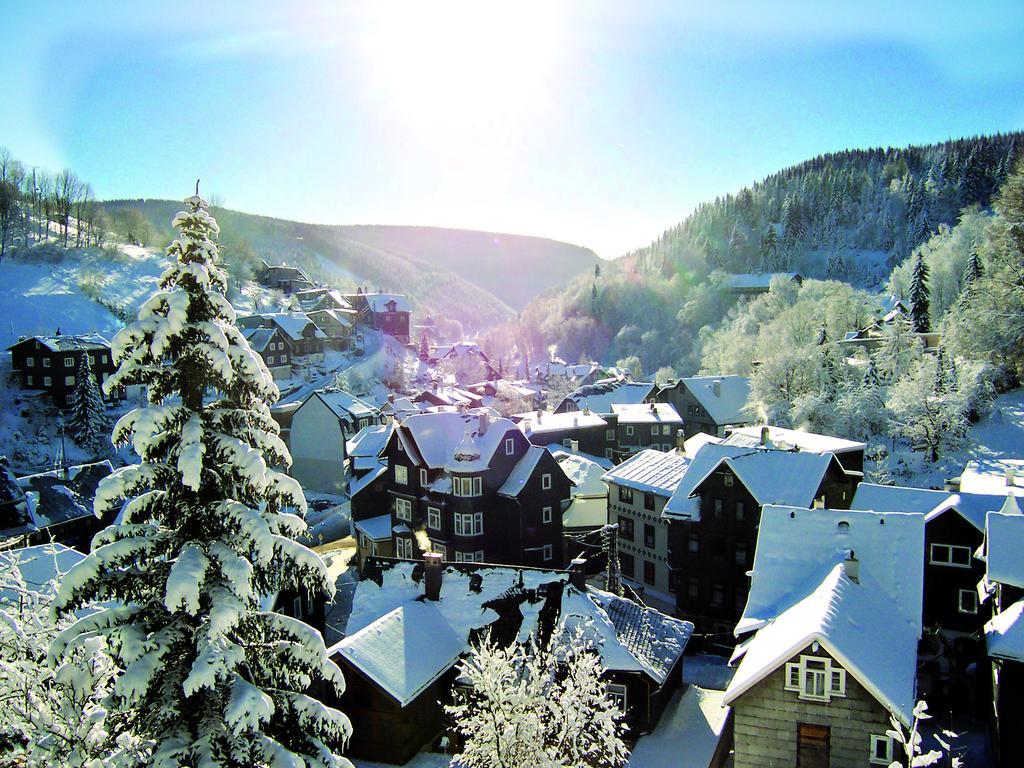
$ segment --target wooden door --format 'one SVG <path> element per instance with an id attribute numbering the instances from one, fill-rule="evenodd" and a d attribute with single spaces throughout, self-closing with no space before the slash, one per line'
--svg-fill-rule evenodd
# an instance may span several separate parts
<path id="1" fill-rule="evenodd" d="M 829 768 L 829 740 L 830 730 L 827 726 L 799 723 L 797 738 L 797 768 Z"/>

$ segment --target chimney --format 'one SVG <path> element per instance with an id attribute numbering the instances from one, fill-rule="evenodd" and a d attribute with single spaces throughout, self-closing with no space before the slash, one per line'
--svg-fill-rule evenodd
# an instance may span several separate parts
<path id="1" fill-rule="evenodd" d="M 571 452 L 575 453 L 579 453 L 579 441 L 576 439 L 570 439 L 570 448 Z"/>
<path id="2" fill-rule="evenodd" d="M 489 426 L 489 414 L 483 411 L 478 414 L 478 436 L 482 436 L 485 435 Z"/>
<path id="3" fill-rule="evenodd" d="M 685 433 L 684 429 L 676 429 L 676 448 L 681 452 L 685 450 Z"/>
<path id="4" fill-rule="evenodd" d="M 843 562 L 843 570 L 848 578 L 855 583 L 859 583 L 859 561 L 856 557 L 854 551 L 850 550 L 846 558 Z"/>
<path id="5" fill-rule="evenodd" d="M 573 419 L 573 427 L 576 428 L 579 426 L 579 422 L 578 417 L 574 416 Z"/>
<path id="6" fill-rule="evenodd" d="M 538 424 L 542 422 L 543 411 L 539 408 L 536 412 L 536 416 L 537 422 Z"/>
<path id="7" fill-rule="evenodd" d="M 770 430 L 768 426 L 762 426 L 760 433 L 760 446 L 768 447 L 770 443 Z"/>
<path id="8" fill-rule="evenodd" d="M 387 399 L 389 403 L 393 404 L 395 401 L 395 397 L 394 393 L 389 393 Z"/>
<path id="9" fill-rule="evenodd" d="M 424 562 L 424 584 L 425 596 L 427 600 L 436 601 L 440 599 L 443 572 L 442 567 L 442 557 L 439 553 L 429 552 L 424 554 L 423 558 Z"/>
<path id="10" fill-rule="evenodd" d="M 1007 466 L 1005 470 L 1005 481 L 1007 487 L 1014 487 L 1016 483 L 1015 482 L 1015 468 L 1011 466 Z"/>
<path id="11" fill-rule="evenodd" d="M 717 397 L 721 397 L 721 379 L 715 379 L 712 383 L 713 394 Z"/>
<path id="12" fill-rule="evenodd" d="M 585 581 L 585 567 L 588 560 L 578 557 L 572 560 L 568 570 L 569 574 L 569 583 L 580 592 L 585 592 L 587 589 Z"/>

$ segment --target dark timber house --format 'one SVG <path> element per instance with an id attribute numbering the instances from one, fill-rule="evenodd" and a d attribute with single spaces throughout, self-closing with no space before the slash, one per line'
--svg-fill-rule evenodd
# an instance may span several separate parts
<path id="1" fill-rule="evenodd" d="M 655 396 L 657 402 L 672 404 L 684 423 L 684 437 L 688 439 L 699 432 L 721 437 L 725 436 L 727 427 L 753 423 L 753 419 L 745 410 L 749 395 L 749 378 L 727 374 L 727 376 L 703 376 L 678 379 L 661 388 Z"/>
<path id="2" fill-rule="evenodd" d="M 23 389 L 46 391 L 57 407 L 63 409 L 71 405 L 82 357 L 88 353 L 92 373 L 98 386 L 116 370 L 109 342 L 98 334 L 61 335 L 40 336 L 24 339 L 7 348 L 11 354 L 13 370 L 17 372 Z M 106 400 L 119 400 L 124 396 L 120 389 L 107 396 L 100 388 L 100 394 Z"/>

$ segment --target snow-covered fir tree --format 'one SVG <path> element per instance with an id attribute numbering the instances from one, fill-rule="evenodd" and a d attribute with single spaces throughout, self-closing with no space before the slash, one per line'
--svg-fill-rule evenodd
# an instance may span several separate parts
<path id="1" fill-rule="evenodd" d="M 99 450 L 107 435 L 108 426 L 105 416 L 105 407 L 95 378 L 92 372 L 88 354 L 83 354 L 76 377 L 72 400 L 72 408 L 69 426 L 72 437 L 79 446 L 94 451 Z"/>
<path id="2" fill-rule="evenodd" d="M 625 764 L 629 754 L 622 740 L 622 714 L 608 694 L 599 656 L 586 641 L 585 627 L 570 631 L 561 629 L 545 647 L 536 636 L 530 645 L 514 643 L 507 647 L 498 646 L 486 635 L 460 666 L 461 677 L 470 684 L 467 695 L 446 708 L 465 744 L 452 763 L 468 768 L 616 768 Z"/>
<path id="3" fill-rule="evenodd" d="M 929 271 L 924 259 L 923 254 L 919 253 L 915 263 L 910 290 L 911 316 L 913 325 L 913 330 L 918 333 L 927 333 L 930 329 L 930 316 L 928 278 Z"/>
<path id="4" fill-rule="evenodd" d="M 293 539 L 304 530 L 305 499 L 298 483 L 272 466 L 285 466 L 291 461 L 267 406 L 279 395 L 268 371 L 234 324 L 235 313 L 225 296 L 227 277 L 218 264 L 218 226 L 197 194 L 172 223 L 181 232 L 166 250 L 173 263 L 161 277 L 159 289 L 140 309 L 138 321 L 119 331 L 111 346 L 119 368 L 104 384 L 109 389 L 130 384 L 146 384 L 150 403 L 123 416 L 114 427 L 114 442 L 131 444 L 141 461 L 116 471 L 99 485 L 95 505 L 97 515 L 120 511 L 123 522 L 96 535 L 91 554 L 63 579 L 56 606 L 66 613 L 91 600 L 106 602 L 105 608 L 78 621 L 55 640 L 50 653 L 59 658 L 84 637 L 104 637 L 122 674 L 115 683 L 112 699 L 127 728 L 149 743 L 149 766 L 348 766 L 337 754 L 351 733 L 348 718 L 308 694 L 313 686 L 343 688 L 341 672 L 328 658 L 320 634 L 305 623 L 269 610 L 269 602 L 282 590 L 334 592 L 322 559 Z"/>

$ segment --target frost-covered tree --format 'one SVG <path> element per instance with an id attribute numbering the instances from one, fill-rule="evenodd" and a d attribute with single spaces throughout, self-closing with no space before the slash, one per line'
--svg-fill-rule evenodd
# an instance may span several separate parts
<path id="1" fill-rule="evenodd" d="M 234 324 L 234 311 L 225 297 L 228 277 L 218 265 L 217 224 L 197 194 L 172 221 L 181 232 L 166 250 L 173 263 L 162 275 L 157 292 L 140 307 L 139 320 L 118 332 L 111 347 L 119 368 L 105 383 L 106 388 L 145 383 L 150 403 L 123 416 L 114 427 L 114 443 L 131 443 L 141 462 L 118 470 L 100 483 L 95 502 L 96 515 L 120 511 L 123 522 L 98 533 L 90 554 L 63 579 L 55 605 L 60 612 L 72 611 L 90 600 L 106 603 L 103 609 L 79 620 L 54 641 L 50 653 L 57 659 L 88 637 L 104 638 L 121 673 L 113 687 L 113 705 L 130 730 L 152 745 L 146 762 L 153 766 L 336 766 L 349 764 L 335 754 L 351 734 L 348 718 L 310 695 L 311 686 L 327 684 L 343 690 L 341 671 L 327 657 L 320 633 L 304 623 L 266 608 L 280 590 L 334 591 L 322 559 L 294 540 L 304 529 L 305 499 L 298 482 L 272 467 L 291 463 L 268 406 L 279 394 L 267 369 Z"/>
<path id="2" fill-rule="evenodd" d="M 914 332 L 910 320 L 901 314 L 885 327 L 881 344 L 877 352 L 878 367 L 887 382 L 895 381 L 904 375 L 923 355 L 923 346 L 921 340 Z"/>
<path id="3" fill-rule="evenodd" d="M 924 260 L 923 254 L 919 253 L 915 263 L 910 290 L 911 314 L 914 332 L 925 333 L 930 330 L 930 317 L 928 279 L 928 268 Z"/>
<path id="4" fill-rule="evenodd" d="M 464 747 L 452 762 L 466 768 L 519 768 L 523 766 L 542 768 L 616 768 L 625 764 L 629 754 L 621 738 L 623 733 L 622 714 L 608 694 L 599 657 L 586 640 L 585 626 L 572 631 L 558 631 L 546 647 L 535 637 L 530 645 L 514 643 L 503 648 L 485 636 L 460 666 L 460 672 L 469 685 L 467 695 L 446 708 L 464 739 Z"/>
<path id="5" fill-rule="evenodd" d="M 909 730 L 893 715 L 889 715 L 892 729 L 887 731 L 887 735 L 892 738 L 895 745 L 903 754 L 891 763 L 888 768 L 922 768 L 936 764 L 943 756 L 943 752 L 936 750 L 931 750 L 926 753 L 922 753 L 922 738 L 920 732 L 920 725 L 922 721 L 932 718 L 927 712 L 927 703 L 919 700 L 913 711 L 914 718 Z M 953 766 L 960 765 L 959 758 L 954 758 Z M 948 737 L 956 735 L 944 732 Z"/>
<path id="6" fill-rule="evenodd" d="M 941 393 L 936 391 L 936 372 L 937 366 L 935 358 L 926 357 L 919 361 L 916 368 L 890 388 L 888 406 L 892 415 L 894 433 L 908 441 L 913 449 L 926 452 L 932 464 L 938 461 L 942 451 L 959 447 L 968 429 L 967 406 L 958 390 Z"/>
<path id="7" fill-rule="evenodd" d="M 88 353 L 82 355 L 76 378 L 69 427 L 72 436 L 78 445 L 89 450 L 99 450 L 109 428 L 105 418 L 105 407 L 95 378 L 92 372 Z"/>

